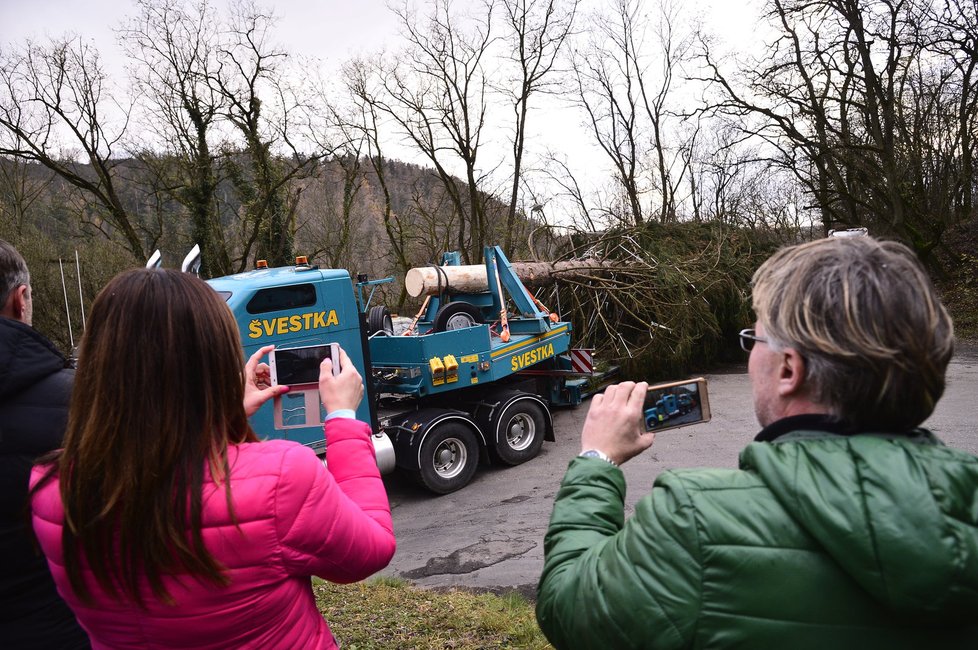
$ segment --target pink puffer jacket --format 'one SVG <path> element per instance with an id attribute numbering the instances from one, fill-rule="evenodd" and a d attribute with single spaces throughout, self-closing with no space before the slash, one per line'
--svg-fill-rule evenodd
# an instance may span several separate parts
<path id="1" fill-rule="evenodd" d="M 386 566 L 394 554 L 395 544 L 388 500 L 378 472 L 367 425 L 353 419 L 337 418 L 326 422 L 328 471 L 309 448 L 282 440 L 242 444 L 229 448 L 233 505 L 239 528 L 231 524 L 224 489 L 207 480 L 203 488 L 203 536 L 208 549 L 227 569 L 231 584 L 223 589 L 182 575 L 182 580 L 167 579 L 165 583 L 176 604 L 164 605 L 152 596 L 147 582 L 142 585 L 146 610 L 129 601 L 121 602 L 103 592 L 89 573 L 86 577 L 96 599 L 93 606 L 82 604 L 70 588 L 64 566 L 62 548 L 63 509 L 56 480 L 50 482 L 36 494 L 32 502 L 34 529 L 60 592 L 90 636 L 94 648 L 333 648 L 337 647 L 327 623 L 316 607 L 309 577 L 316 575 L 331 581 L 345 583 L 363 579 Z M 36 467 L 31 478 L 32 487 L 44 473 Z"/>

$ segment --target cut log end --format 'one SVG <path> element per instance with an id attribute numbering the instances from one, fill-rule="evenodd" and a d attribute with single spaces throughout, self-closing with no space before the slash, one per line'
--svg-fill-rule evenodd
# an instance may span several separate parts
<path id="1" fill-rule="evenodd" d="M 441 293 L 458 293 L 487 291 L 488 285 L 485 265 L 468 265 L 466 266 L 419 267 L 408 269 L 405 278 L 405 287 L 408 294 L 413 297 L 437 295 Z"/>

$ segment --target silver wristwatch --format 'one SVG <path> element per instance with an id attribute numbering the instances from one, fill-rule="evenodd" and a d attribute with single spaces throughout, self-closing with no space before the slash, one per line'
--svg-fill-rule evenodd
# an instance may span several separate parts
<path id="1" fill-rule="evenodd" d="M 594 458 L 602 460 L 614 466 L 618 466 L 608 455 L 601 451 L 594 449 L 590 449 L 584 451 L 579 454 L 579 457 L 590 458 Z"/>

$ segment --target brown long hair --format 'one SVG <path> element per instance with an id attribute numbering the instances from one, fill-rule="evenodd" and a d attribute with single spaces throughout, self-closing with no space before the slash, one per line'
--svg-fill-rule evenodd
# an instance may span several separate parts
<path id="1" fill-rule="evenodd" d="M 165 602 L 171 601 L 161 576 L 182 571 L 223 586 L 228 583 L 223 567 L 205 548 L 202 533 L 202 486 L 206 471 L 223 483 L 229 508 L 231 501 L 227 452 L 228 444 L 257 440 L 243 411 L 243 356 L 235 323 L 227 306 L 206 283 L 189 274 L 161 269 L 125 271 L 111 280 L 95 299 L 81 347 L 63 450 L 56 462 L 65 514 L 63 545 L 66 570 L 73 590 L 84 600 L 91 602 L 91 593 L 81 574 L 83 556 L 101 587 L 117 598 L 128 597 L 141 604 L 139 577 L 145 576 L 155 596 Z"/>

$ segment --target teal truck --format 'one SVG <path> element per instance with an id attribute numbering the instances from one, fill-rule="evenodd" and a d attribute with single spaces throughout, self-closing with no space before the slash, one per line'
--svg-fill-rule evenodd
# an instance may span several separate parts
<path id="1" fill-rule="evenodd" d="M 651 430 L 668 419 L 677 416 L 686 414 L 693 408 L 693 401 L 691 397 L 688 393 L 666 393 L 655 404 L 654 406 L 645 410 L 644 414 L 646 425 L 646 429 Z"/>
<path id="2" fill-rule="evenodd" d="M 246 357 L 268 343 L 282 349 L 337 342 L 347 353 L 366 382 L 366 395 L 356 417 L 371 425 L 378 464 L 383 473 L 396 468 L 411 475 L 430 491 L 444 495 L 470 482 L 480 461 L 517 465 L 537 456 L 545 440 L 554 440 L 551 406 L 579 404 L 587 378 L 570 365 L 571 325 L 546 311 L 524 286 L 499 247 L 485 247 L 486 289 L 430 296 L 409 331 L 395 334 L 389 309 L 370 304 L 378 284 L 393 280 L 352 279 L 347 270 L 321 269 L 300 257 L 294 266 L 270 269 L 259 263 L 254 270 L 207 281 L 226 300 L 238 324 Z M 292 391 L 265 405 L 251 420 L 260 436 L 295 440 L 323 453 L 322 414 L 316 390 Z M 441 267 L 460 265 L 458 253 L 444 254 Z"/>

